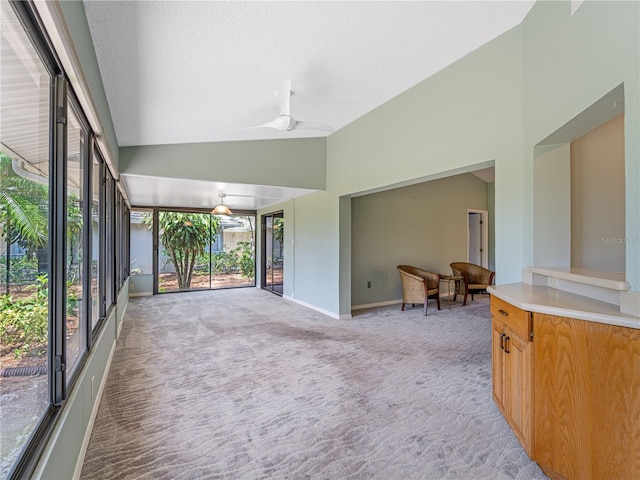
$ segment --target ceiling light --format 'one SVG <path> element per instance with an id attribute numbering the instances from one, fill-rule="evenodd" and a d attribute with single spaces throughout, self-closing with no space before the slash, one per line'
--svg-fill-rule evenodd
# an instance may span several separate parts
<path id="1" fill-rule="evenodd" d="M 215 207 L 211 212 L 211 214 L 218 215 L 232 215 L 232 213 L 230 209 L 223 203 L 225 195 L 226 194 L 219 194 L 220 200 L 220 204 Z"/>

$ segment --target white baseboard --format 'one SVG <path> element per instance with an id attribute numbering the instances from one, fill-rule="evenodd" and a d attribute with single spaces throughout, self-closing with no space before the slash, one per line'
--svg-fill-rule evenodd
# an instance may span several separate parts
<path id="1" fill-rule="evenodd" d="M 141 292 L 137 293 L 129 293 L 129 296 L 130 298 L 134 297 L 153 296 L 153 293 L 151 292 Z"/>
<path id="2" fill-rule="evenodd" d="M 372 303 L 369 304 L 355 305 L 351 307 L 352 310 L 356 310 L 386 306 L 390 305 L 401 304 L 402 303 L 402 299 L 394 299 L 396 300 L 391 300 L 387 301 Z"/>
<path id="3" fill-rule="evenodd" d="M 283 298 L 287 300 L 300 305 L 328 316 L 335 319 L 348 319 L 352 318 L 351 314 L 344 314 L 340 315 L 321 308 L 286 295 L 283 295 Z"/>

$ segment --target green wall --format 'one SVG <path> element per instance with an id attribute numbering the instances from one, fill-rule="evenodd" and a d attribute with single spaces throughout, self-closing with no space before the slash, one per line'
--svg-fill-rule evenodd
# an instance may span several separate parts
<path id="1" fill-rule="evenodd" d="M 488 233 L 488 268 L 493 271 L 495 271 L 495 183 L 487 183 L 487 193 L 488 203 L 487 207 L 488 211 L 488 220 L 489 224 Z"/>
<path id="2" fill-rule="evenodd" d="M 625 90 L 625 113 L 627 278 L 636 292 L 640 287 L 640 197 L 640 106 L 639 49 L 640 2 L 585 2 L 575 15 L 571 16 L 569 1 L 555 2 L 538 2 L 523 23 L 327 138 L 327 191 L 309 195 L 297 201 L 297 237 L 307 240 L 296 244 L 296 297 L 327 310 L 347 316 L 351 303 L 351 247 L 349 234 L 340 230 L 348 229 L 345 197 L 369 191 L 464 171 L 495 161 L 495 266 L 498 284 L 520 282 L 522 269 L 532 263 L 533 241 L 533 147 L 622 82 Z"/>
<path id="3" fill-rule="evenodd" d="M 120 148 L 120 173 L 173 178 L 207 180 L 219 182 L 266 185 L 316 189 L 324 189 L 326 174 L 326 138 L 308 138 L 306 139 L 274 140 L 259 140 L 239 142 L 198 143 L 127 147 Z"/>
<path id="4" fill-rule="evenodd" d="M 331 299 L 310 292 L 309 303 L 325 302 L 321 307 L 331 310 L 339 306 L 342 316 L 351 312 L 350 252 L 359 246 L 344 244 L 349 235 L 338 233 L 340 220 L 346 213 L 342 201 L 336 217 L 337 198 L 374 190 L 391 185 L 401 185 L 461 173 L 494 164 L 500 182 L 496 182 L 496 235 L 502 242 L 496 265 L 504 282 L 519 281 L 521 276 L 523 202 L 521 193 L 524 182 L 522 160 L 522 123 L 516 120 L 522 118 L 522 47 L 521 28 L 510 31 L 329 137 L 327 148 L 327 191 L 307 196 L 309 206 L 298 209 L 298 218 L 308 216 L 315 219 L 316 227 L 332 233 L 333 243 L 313 244 L 314 251 L 296 252 L 297 256 L 313 256 L 318 268 L 313 271 L 314 281 L 333 289 Z M 333 208 L 334 215 L 318 215 Z M 335 261 L 338 257 L 341 261 L 336 275 Z"/>
<path id="5" fill-rule="evenodd" d="M 351 230 L 352 249 L 351 256 L 351 298 L 353 306 L 357 306 L 398 300 L 403 296 L 396 265 L 406 264 L 443 274 L 451 274 L 450 262 L 467 260 L 467 209 L 488 210 L 487 184 L 472 174 L 469 173 L 358 197 L 352 199 Z M 371 288 L 366 287 L 370 280 Z"/>

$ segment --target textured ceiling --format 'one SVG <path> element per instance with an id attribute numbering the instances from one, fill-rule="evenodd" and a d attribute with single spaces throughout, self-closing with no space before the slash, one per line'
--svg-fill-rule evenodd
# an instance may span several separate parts
<path id="1" fill-rule="evenodd" d="M 326 135 L 309 131 L 280 132 L 274 129 L 242 129 L 272 120 L 279 112 L 275 92 L 287 78 L 292 80 L 291 114 L 298 119 L 325 123 L 339 129 L 521 22 L 533 1 L 351 2 L 84 1 L 85 8 L 120 146 Z"/>
<path id="2" fill-rule="evenodd" d="M 270 121 L 280 113 L 275 92 L 287 78 L 292 81 L 291 114 L 298 120 L 325 123 L 338 130 L 521 22 L 534 1 L 505 1 L 277 2 L 152 1 L 84 1 L 85 8 L 106 93 L 120 146 L 327 136 L 325 132 L 305 130 L 281 131 L 269 128 L 245 128 Z M 154 191 L 149 178 L 146 196 L 129 191 L 134 204 L 155 198 L 154 203 L 161 201 L 159 186 Z M 198 203 L 192 197 L 182 203 Z"/>

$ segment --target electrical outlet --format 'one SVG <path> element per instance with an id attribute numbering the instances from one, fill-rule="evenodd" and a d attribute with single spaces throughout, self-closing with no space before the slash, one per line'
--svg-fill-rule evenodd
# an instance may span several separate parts
<path id="1" fill-rule="evenodd" d="M 557 286 L 557 278 L 555 277 L 549 277 L 548 280 L 548 286 L 552 288 L 556 288 Z"/>
<path id="2" fill-rule="evenodd" d="M 367 284 L 367 288 L 371 288 L 371 281 L 368 281 Z"/>

